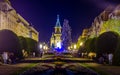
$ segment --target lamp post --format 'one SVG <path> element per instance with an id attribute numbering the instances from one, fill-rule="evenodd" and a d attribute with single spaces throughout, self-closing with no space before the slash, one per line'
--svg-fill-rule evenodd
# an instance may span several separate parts
<path id="1" fill-rule="evenodd" d="M 78 45 L 74 44 L 74 50 L 78 49 L 77 48 L 77 46 Z"/>
<path id="2" fill-rule="evenodd" d="M 81 42 L 80 45 L 81 47 L 83 44 L 83 42 Z"/>
<path id="3" fill-rule="evenodd" d="M 41 48 L 39 49 L 42 49 L 43 45 L 41 43 L 39 47 Z"/>
<path id="4" fill-rule="evenodd" d="M 40 55 L 42 58 L 43 52 L 43 44 L 40 43 L 39 45 L 40 51 Z"/>

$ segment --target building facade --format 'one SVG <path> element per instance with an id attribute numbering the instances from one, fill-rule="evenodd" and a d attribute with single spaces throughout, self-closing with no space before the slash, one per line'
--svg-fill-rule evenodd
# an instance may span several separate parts
<path id="1" fill-rule="evenodd" d="M 34 39 L 34 40 L 38 41 L 38 37 L 39 35 L 38 31 L 31 26 L 30 23 L 27 22 L 21 15 L 17 13 L 15 9 L 11 6 L 11 4 L 9 0 L 0 0 L 0 30 L 7 29 L 12 31 L 18 35 L 16 36 L 21 36 Z"/>
<path id="2" fill-rule="evenodd" d="M 88 37 L 88 35 L 89 29 L 85 28 L 87 29 L 83 29 L 82 34 L 83 35 L 79 36 L 77 43 L 77 49 L 79 49 L 87 39 Z"/>
<path id="3" fill-rule="evenodd" d="M 61 44 L 62 40 L 61 42 L 61 34 L 62 36 L 61 29 L 62 29 L 59 18 L 59 15 L 57 15 L 57 19 L 56 24 L 54 28 L 55 30 L 52 34 L 50 41 L 50 46 L 53 47 L 53 45 L 56 49 L 57 45 L 57 44 Z"/>
<path id="4" fill-rule="evenodd" d="M 97 37 L 101 34 L 105 32 L 111 31 L 116 32 L 119 34 L 120 34 L 120 5 L 119 5 L 115 7 L 111 6 L 109 6 L 101 13 L 100 14 L 100 15 L 95 18 L 94 21 L 89 29 L 89 33 L 88 34 L 90 38 Z"/>

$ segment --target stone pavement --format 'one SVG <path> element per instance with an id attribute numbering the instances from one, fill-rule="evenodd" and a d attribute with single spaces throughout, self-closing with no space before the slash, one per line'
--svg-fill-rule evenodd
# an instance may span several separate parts
<path id="1" fill-rule="evenodd" d="M 38 62 L 35 64 L 39 63 L 43 63 L 41 62 L 40 61 L 42 60 L 48 60 L 50 58 L 46 59 L 48 58 L 44 59 L 46 58 L 26 58 L 26 59 L 22 61 L 24 62 L 22 62 L 17 64 L 11 64 L 13 65 L 9 64 L 0 64 L 0 75 L 10 75 L 17 71 L 18 71 L 24 68 L 25 67 L 26 67 L 32 63 L 35 63 L 35 62 L 33 61 L 39 61 L 40 62 Z M 81 60 L 86 60 L 84 59 L 78 59 Z M 79 60 L 77 59 L 73 58 L 76 60 Z M 31 61 L 33 62 L 29 62 L 29 61 L 29 60 Z M 28 62 L 26 62 L 23 61 L 28 61 Z M 69 59 L 70 59 L 70 58 L 69 57 Z M 72 59 L 71 58 L 71 60 L 72 60 Z"/>
<path id="2" fill-rule="evenodd" d="M 15 72 L 22 69 L 27 66 L 28 66 L 33 62 L 30 63 L 22 62 L 20 63 L 11 65 L 7 64 L 0 64 L 0 75 L 10 75 Z M 91 62 L 89 63 L 83 63 L 84 65 L 85 64 L 96 69 L 100 70 L 109 74 L 110 75 L 120 75 L 120 66 L 116 66 L 104 65 L 99 64 Z M 43 60 L 40 58 L 28 58 L 25 60 Z M 81 61 L 86 59 L 82 58 L 73 58 L 76 60 L 81 60 Z M 81 64 L 83 64 L 78 62 L 73 62 L 74 64 L 76 63 L 79 64 L 77 63 Z M 71 59 L 73 60 L 72 57 Z M 39 61 L 39 63 L 40 63 L 40 62 Z M 37 64 L 37 63 L 36 62 L 36 64 Z"/>
<path id="3" fill-rule="evenodd" d="M 31 64 L 29 63 L 18 63 L 20 64 L 15 64 L 11 65 L 7 64 L 1 64 L 0 67 L 0 75 L 10 75 L 14 73 L 16 71 L 20 70 L 25 67 Z"/>
<path id="4" fill-rule="evenodd" d="M 101 71 L 109 75 L 120 75 L 120 66 L 113 66 L 106 64 L 105 65 L 96 63 L 86 63 L 84 64 L 90 67 L 98 70 L 99 71 Z"/>

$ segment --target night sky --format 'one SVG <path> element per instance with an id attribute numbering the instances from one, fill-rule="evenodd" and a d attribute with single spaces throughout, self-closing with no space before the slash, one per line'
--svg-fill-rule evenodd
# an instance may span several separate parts
<path id="1" fill-rule="evenodd" d="M 69 21 L 69 25 L 71 26 L 72 30 L 72 38 L 73 42 L 76 42 L 79 36 L 80 35 L 81 35 L 83 29 L 85 28 L 89 28 L 91 25 L 95 17 L 99 15 L 106 7 L 110 5 L 110 4 L 114 6 L 118 4 L 120 4 L 120 0 L 10 0 L 12 5 L 19 14 L 25 18 L 28 22 L 32 24 L 37 31 L 39 31 L 39 38 L 40 42 L 44 42 L 42 41 L 48 42 L 50 38 L 52 33 L 54 30 L 54 28 L 56 21 L 57 14 L 61 15 L 60 16 L 61 25 L 63 25 L 63 21 L 64 19 L 68 19 Z"/>

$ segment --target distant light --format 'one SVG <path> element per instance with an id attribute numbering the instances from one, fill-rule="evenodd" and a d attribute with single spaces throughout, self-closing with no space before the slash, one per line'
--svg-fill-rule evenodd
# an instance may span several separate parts
<path id="1" fill-rule="evenodd" d="M 80 45 L 81 47 L 83 44 L 83 42 L 81 42 Z"/>
<path id="2" fill-rule="evenodd" d="M 70 47 L 68 47 L 68 50 L 70 50 Z"/>
<path id="3" fill-rule="evenodd" d="M 65 50 L 61 47 L 60 49 L 59 47 L 54 49 L 58 52 L 63 52 Z"/>
<path id="4" fill-rule="evenodd" d="M 41 50 L 43 46 L 41 45 L 43 44 L 40 44 L 40 48 Z"/>
<path id="5" fill-rule="evenodd" d="M 48 50 L 48 48 L 49 47 L 45 46 L 45 50 Z"/>
<path id="6" fill-rule="evenodd" d="M 61 50 L 61 42 L 58 42 L 57 44 L 57 48 L 60 48 Z"/>
<path id="7" fill-rule="evenodd" d="M 74 48 L 75 50 L 77 47 L 75 43 Z"/>
<path id="8" fill-rule="evenodd" d="M 43 46 L 44 51 L 46 48 L 46 46 Z"/>
<path id="9" fill-rule="evenodd" d="M 73 48 L 71 45 L 71 50 Z"/>

